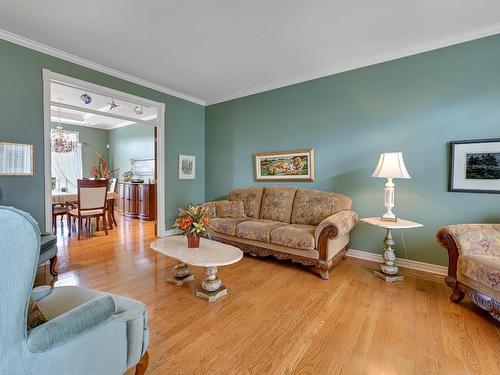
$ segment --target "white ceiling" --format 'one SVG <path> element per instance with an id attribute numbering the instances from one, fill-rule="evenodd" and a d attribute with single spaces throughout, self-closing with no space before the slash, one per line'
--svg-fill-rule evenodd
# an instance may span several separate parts
<path id="1" fill-rule="evenodd" d="M 143 113 L 138 115 L 135 110 L 138 105 L 134 103 L 109 97 L 76 87 L 72 87 L 57 83 L 51 83 L 51 90 L 51 121 L 64 123 L 88 127 L 109 130 L 133 124 L 138 120 L 149 122 L 157 119 L 157 108 L 141 105 Z M 81 98 L 81 94 L 87 94 L 91 99 L 90 103 L 84 103 Z M 110 104 L 114 102 L 117 107 L 111 108 Z M 64 105 L 72 106 L 72 108 L 65 108 Z M 111 117 L 118 114 L 121 118 Z M 99 113 L 91 112 L 89 111 L 98 111 Z"/>
<path id="2" fill-rule="evenodd" d="M 315 0 L 212 0 L 196 1 L 152 0 L 144 2 L 125 0 L 63 2 L 52 0 L 0 0 L 0 28 L 35 41 L 161 86 L 198 99 L 209 104 L 420 52 L 500 32 L 500 1 L 496 0 Z"/>

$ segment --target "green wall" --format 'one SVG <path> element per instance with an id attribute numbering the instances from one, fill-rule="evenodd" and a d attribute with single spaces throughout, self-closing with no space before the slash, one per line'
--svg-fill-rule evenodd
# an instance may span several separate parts
<path id="1" fill-rule="evenodd" d="M 35 145 L 35 175 L 30 177 L 0 177 L 0 204 L 15 206 L 31 213 L 43 228 L 44 226 L 44 176 L 43 153 L 43 113 L 42 68 L 47 68 L 55 72 L 156 101 L 165 103 L 166 107 L 165 117 L 166 133 L 166 223 L 167 229 L 177 214 L 177 208 L 191 202 L 199 202 L 204 200 L 204 178 L 205 136 L 204 132 L 205 110 L 203 106 L 196 104 L 59 59 L 0 39 L 0 141 L 31 143 Z M 193 154 L 197 156 L 197 179 L 178 181 L 177 176 L 177 162 L 179 153 Z"/>
<path id="2" fill-rule="evenodd" d="M 109 130 L 110 156 L 110 161 L 111 169 L 120 169 L 114 173 L 115 177 L 121 177 L 124 172 L 130 170 L 131 167 L 130 158 L 154 158 L 154 128 L 147 125 L 139 124 L 134 124 L 119 128 Z M 146 182 L 148 178 L 155 176 L 141 176 Z"/>
<path id="3" fill-rule="evenodd" d="M 108 142 L 108 130 L 74 125 L 61 123 L 62 128 L 69 131 L 74 131 L 79 133 L 79 140 L 82 145 L 82 153 L 83 177 L 91 177 L 89 172 L 92 167 L 96 165 L 97 159 L 96 153 L 100 154 L 107 160 L 107 150 L 106 146 Z M 51 127 L 55 128 L 60 124 L 52 122 Z"/>
<path id="4" fill-rule="evenodd" d="M 303 83 L 207 107 L 206 112 L 206 199 L 211 200 L 225 195 L 232 188 L 266 184 L 254 181 L 253 156 L 255 152 L 282 150 L 313 147 L 316 154 L 316 182 L 287 184 L 345 193 L 353 198 L 353 208 L 363 217 L 380 215 L 383 211 L 383 179 L 369 178 L 382 151 L 402 151 L 412 180 L 396 180 L 396 215 L 425 224 L 424 228 L 404 231 L 409 259 L 444 265 L 448 264 L 445 251 L 437 246 L 434 237 L 437 227 L 448 224 L 470 222 L 500 222 L 500 196 L 493 194 L 447 193 L 449 159 L 448 142 L 452 140 L 490 138 L 500 137 L 500 35 Z M 352 248 L 359 250 L 380 252 L 384 231 L 361 223 L 352 235 Z M 396 233 L 397 256 L 404 257 L 400 233 Z"/>

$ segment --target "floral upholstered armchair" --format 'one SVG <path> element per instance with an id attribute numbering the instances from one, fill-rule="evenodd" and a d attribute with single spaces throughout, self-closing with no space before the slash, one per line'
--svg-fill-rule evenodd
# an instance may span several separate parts
<path id="1" fill-rule="evenodd" d="M 448 276 L 446 278 L 446 284 L 454 291 L 449 299 L 458 304 L 464 297 L 466 293 L 476 305 L 487 311 L 496 319 L 500 321 L 500 224 L 460 224 L 440 228 L 437 233 L 437 241 L 448 250 L 449 258 Z"/>

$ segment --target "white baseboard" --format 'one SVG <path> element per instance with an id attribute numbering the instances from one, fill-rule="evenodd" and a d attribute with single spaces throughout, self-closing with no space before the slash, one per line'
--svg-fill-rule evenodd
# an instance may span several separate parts
<path id="1" fill-rule="evenodd" d="M 426 263 L 421 262 L 407 259 L 396 258 L 396 265 L 405 268 L 422 271 L 428 272 L 440 275 L 447 275 L 448 269 L 447 267 Z M 350 257 L 362 259 L 370 261 L 379 262 L 383 262 L 384 260 L 381 254 L 379 254 L 363 251 L 353 249 L 349 249 L 346 255 Z"/>
<path id="2" fill-rule="evenodd" d="M 173 229 L 166 230 L 162 233 L 162 237 L 166 237 L 171 236 L 178 235 L 182 233 L 179 229 L 175 228 Z"/>

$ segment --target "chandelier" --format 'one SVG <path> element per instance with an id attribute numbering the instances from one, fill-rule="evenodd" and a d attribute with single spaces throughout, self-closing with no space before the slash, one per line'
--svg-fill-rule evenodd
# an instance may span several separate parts
<path id="1" fill-rule="evenodd" d="M 56 129 L 51 129 L 51 148 L 53 152 L 58 153 L 67 153 L 76 151 L 79 145 L 79 143 L 73 140 L 72 134 L 69 133 L 62 128 L 60 120 L 60 106 L 58 109 L 59 120 L 59 124 Z"/>

